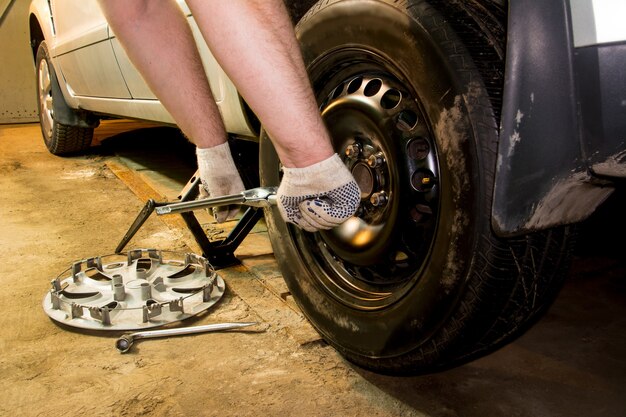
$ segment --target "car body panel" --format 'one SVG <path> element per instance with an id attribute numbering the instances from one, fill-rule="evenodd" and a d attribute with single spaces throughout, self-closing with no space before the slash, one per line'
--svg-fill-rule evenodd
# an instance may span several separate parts
<path id="1" fill-rule="evenodd" d="M 106 40 L 83 48 L 77 49 L 65 54 L 56 56 L 56 60 L 66 84 L 70 94 L 77 97 L 83 96 L 87 97 L 110 98 L 131 98 L 130 92 L 126 86 L 124 78 L 117 64 L 110 41 Z M 94 65 L 90 63 L 97 63 L 100 65 Z"/>
<path id="2" fill-rule="evenodd" d="M 124 50 L 106 22 L 96 0 L 39 0 L 32 0 L 30 12 L 38 21 L 51 52 L 51 59 L 60 81 L 60 87 L 67 104 L 74 108 L 89 110 L 99 114 L 140 119 L 170 124 L 174 124 L 173 118 L 158 100 L 127 56 Z M 255 139 L 259 133 L 250 121 L 246 108 L 238 92 L 212 55 L 201 35 L 184 1 L 178 0 L 178 4 L 188 19 L 209 79 L 217 105 L 229 133 Z"/>
<path id="3" fill-rule="evenodd" d="M 111 31 L 111 44 L 117 63 L 124 78 L 131 97 L 135 99 L 141 99 L 156 100 L 157 98 L 145 81 L 141 75 L 135 68 L 126 54 L 118 40 Z"/>
<path id="4" fill-rule="evenodd" d="M 57 74 L 61 74 L 71 95 L 110 98 L 127 98 L 131 97 L 115 58 L 108 34 L 108 25 L 96 1 L 72 0 L 51 0 L 51 5 L 56 33 L 55 40 L 50 46 L 50 51 L 57 64 Z"/>

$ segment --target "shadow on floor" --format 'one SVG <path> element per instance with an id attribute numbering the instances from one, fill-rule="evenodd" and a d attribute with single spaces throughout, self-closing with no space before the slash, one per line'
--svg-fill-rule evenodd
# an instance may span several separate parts
<path id="1" fill-rule="evenodd" d="M 125 124 L 104 126 L 104 132 L 96 130 L 94 145 L 92 149 L 93 154 L 105 156 L 116 156 L 120 158 L 131 168 L 137 171 L 154 171 L 184 185 L 196 170 L 195 146 L 186 139 L 178 129 L 148 125 L 144 127 L 138 121 L 133 124 Z M 136 127 L 130 131 L 126 130 L 133 126 Z"/>
<path id="2" fill-rule="evenodd" d="M 195 172 L 197 167 L 195 152 L 195 145 L 186 139 L 179 129 L 171 127 L 154 125 L 149 123 L 119 120 L 105 122 L 95 131 L 93 153 L 99 155 L 118 156 L 132 169 L 139 171 L 154 171 L 174 182 L 184 185 Z M 258 172 L 258 145 L 255 141 L 239 140 L 230 142 L 232 154 L 240 170 L 240 174 L 247 188 L 257 187 L 259 183 Z"/>
<path id="3" fill-rule="evenodd" d="M 582 225 L 570 274 L 555 302 L 545 316 L 527 332 L 512 343 L 485 357 L 447 371 L 415 377 L 388 377 L 356 369 L 364 378 L 397 399 L 430 416 L 519 416 L 616 417 L 626 415 L 626 276 L 625 244 L 623 238 L 626 232 L 626 192 L 622 190 L 617 192 L 590 218 Z"/>

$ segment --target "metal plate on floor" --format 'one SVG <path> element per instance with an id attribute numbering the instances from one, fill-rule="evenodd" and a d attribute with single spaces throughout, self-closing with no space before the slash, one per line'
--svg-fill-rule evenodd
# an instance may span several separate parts
<path id="1" fill-rule="evenodd" d="M 54 321 L 78 328 L 101 330 L 127 330 L 151 328 L 183 320 L 201 313 L 219 301 L 225 290 L 225 283 L 206 259 L 196 254 L 150 249 L 135 249 L 123 254 L 114 254 L 85 259 L 74 263 L 51 282 L 51 288 L 42 301 L 44 310 Z"/>

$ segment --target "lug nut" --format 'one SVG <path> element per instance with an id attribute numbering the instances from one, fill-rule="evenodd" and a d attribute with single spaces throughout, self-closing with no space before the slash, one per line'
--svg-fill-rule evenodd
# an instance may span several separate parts
<path id="1" fill-rule="evenodd" d="M 385 163 L 385 158 L 383 153 L 382 152 L 378 152 L 368 157 L 367 162 L 368 166 L 372 168 L 377 168 L 381 166 Z"/>
<path id="2" fill-rule="evenodd" d="M 360 154 L 361 150 L 361 145 L 356 142 L 346 147 L 345 151 L 345 155 L 350 158 L 352 158 L 356 157 Z"/>
<path id="3" fill-rule="evenodd" d="M 388 200 L 388 198 L 385 192 L 381 191 L 382 192 L 377 192 L 371 195 L 370 200 L 370 202 L 373 206 L 378 207 L 382 206 L 386 204 Z"/>

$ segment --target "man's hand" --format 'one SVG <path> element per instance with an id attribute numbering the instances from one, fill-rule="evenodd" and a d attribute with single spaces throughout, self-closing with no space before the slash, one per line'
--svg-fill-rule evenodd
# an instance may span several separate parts
<path id="1" fill-rule="evenodd" d="M 285 221 L 293 223 L 306 231 L 313 232 L 320 230 L 326 230 L 338 226 L 354 215 L 360 203 L 360 191 L 355 179 L 336 153 L 332 157 L 320 162 L 304 168 L 283 168 L 284 174 L 279 188 L 277 192 L 277 201 L 280 212 Z"/>
<path id="2" fill-rule="evenodd" d="M 202 184 L 200 188 L 201 197 L 217 197 L 225 195 L 236 194 L 244 191 L 244 186 L 238 171 L 233 160 L 228 143 L 209 148 L 197 148 L 196 151 L 199 172 Z M 239 206 L 225 206 L 213 208 L 213 214 L 217 222 L 220 223 L 232 218 L 239 212 Z"/>

